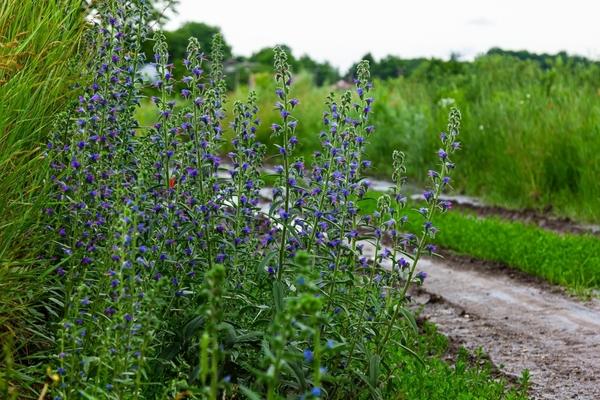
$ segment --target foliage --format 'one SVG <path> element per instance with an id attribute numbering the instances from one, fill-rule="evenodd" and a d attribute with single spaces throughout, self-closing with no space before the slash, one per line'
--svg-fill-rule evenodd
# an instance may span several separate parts
<path id="1" fill-rule="evenodd" d="M 322 119 L 321 147 L 309 164 L 295 155 L 300 121 L 294 116 L 300 101 L 293 96 L 292 76 L 286 52 L 278 46 L 274 52 L 276 111 L 279 119 L 269 126 L 280 164 L 275 169 L 276 182 L 269 205 L 261 204 L 263 184 L 259 179 L 265 147 L 255 139 L 260 122 L 255 94 L 234 103 L 227 165 L 222 160 L 226 95 L 223 66 L 223 41 L 219 34 L 214 37 L 209 58 L 202 54 L 199 41 L 191 37 L 184 61 L 185 77 L 174 76 L 164 35 L 156 33 L 153 51 L 157 70 L 154 124 L 142 131 L 134 116 L 142 88 L 137 69 L 143 61 L 142 43 L 148 11 L 141 1 L 107 2 L 95 27 L 93 75 L 73 110 L 60 119 L 48 148 L 53 194 L 46 216 L 53 239 L 43 255 L 54 270 L 48 281 L 54 289 L 51 299 L 52 351 L 48 356 L 54 398 L 219 398 L 226 395 L 273 399 L 295 396 L 303 398 L 386 398 L 398 389 L 396 348 L 409 350 L 410 329 L 417 329 L 411 313 L 407 308 L 409 286 L 422 283 L 425 276 L 417 271 L 419 258 L 436 250 L 431 241 L 438 229 L 432 224 L 436 215 L 447 211 L 448 203 L 438 199 L 449 185 L 461 116 L 457 110 L 450 110 L 448 127 L 436 152 L 439 170 L 429 172 L 430 188 L 423 194 L 428 204 L 417 211 L 404 210 L 404 153 L 393 153 L 394 185 L 392 196 L 381 196 L 373 213 L 361 216 L 361 205 L 368 186 L 363 177 L 371 163 L 364 158 L 366 142 L 375 133 L 371 120 L 374 102 L 367 61 L 358 64 L 354 90 L 328 95 Z M 422 222 L 412 234 L 407 229 L 408 213 Z M 183 103 L 180 108 L 174 99 L 177 81 Z M 391 236 L 391 246 L 383 246 L 383 235 Z M 383 268 L 384 261 L 391 262 L 392 269 Z"/>
<path id="2" fill-rule="evenodd" d="M 31 364 L 30 354 L 46 341 L 41 321 L 45 319 L 43 305 L 39 302 L 45 288 L 41 285 L 45 272 L 35 258 L 46 244 L 39 216 L 49 197 L 44 182 L 48 169 L 42 155 L 47 132 L 51 128 L 55 115 L 74 94 L 79 71 L 73 59 L 85 63 L 87 55 L 85 47 L 81 46 L 85 28 L 82 2 L 78 0 L 57 0 L 39 1 L 25 0 L 21 1 L 4 1 L 0 3 L 0 173 L 0 314 L 0 343 L 2 354 L 0 358 L 0 371 L 16 385 L 21 385 L 34 379 L 19 364 Z M 0 398 L 11 398 L 2 388 L 0 383 Z"/>
<path id="3" fill-rule="evenodd" d="M 529 60 L 534 61 L 540 65 L 545 70 L 551 69 L 558 65 L 567 64 L 573 66 L 589 66 L 594 64 L 598 65 L 598 61 L 594 61 L 582 56 L 570 55 L 563 51 L 556 54 L 550 54 L 544 53 L 540 54 L 532 53 L 526 50 L 514 51 L 505 50 L 498 48 L 492 48 L 487 53 L 487 55 L 497 55 L 514 57 L 524 61 Z"/>
<path id="4" fill-rule="evenodd" d="M 332 66 L 327 62 L 319 62 L 314 60 L 307 55 L 303 55 L 297 60 L 293 55 L 291 48 L 285 45 L 278 46 L 283 49 L 287 56 L 290 67 L 293 72 L 302 72 L 310 74 L 314 84 L 318 87 L 328 84 L 332 84 L 336 82 L 340 79 L 340 75 L 337 69 Z M 274 61 L 274 52 L 272 48 L 264 48 L 250 55 L 248 61 L 253 64 L 250 72 L 262 72 L 269 71 Z"/>
<path id="5" fill-rule="evenodd" d="M 600 287 L 600 239 L 591 235 L 560 234 L 517 222 L 510 222 L 497 218 L 480 218 L 468 214 L 450 213 L 437 220 L 441 231 L 436 239 L 440 245 L 462 254 L 466 254 L 482 260 L 497 261 L 536 276 L 542 277 L 550 282 L 567 286 L 576 290 L 587 289 L 596 289 Z"/>
<path id="6" fill-rule="evenodd" d="M 496 378 L 489 361 L 482 359 L 480 354 L 471 355 L 461 347 L 456 354 L 451 354 L 448 339 L 436 331 L 435 326 L 425 321 L 421 334 L 413 339 L 412 345 L 422 361 L 401 351 L 397 353 L 398 358 L 397 362 L 402 366 L 396 372 L 401 375 L 398 380 L 400 384 L 396 396 L 390 398 L 417 400 L 435 400 L 458 399 L 468 400 L 483 399 L 489 400 L 496 399 L 512 400 L 523 399 L 528 399 L 526 380 L 521 386 L 508 389 L 505 381 Z M 443 359 L 453 358 L 452 365 L 448 365 Z"/>
<path id="7" fill-rule="evenodd" d="M 427 167 L 434 161 L 435 139 L 428 133 L 443 121 L 450 107 L 460 104 L 466 117 L 462 141 L 466 151 L 457 178 L 456 190 L 480 197 L 490 203 L 503 206 L 536 208 L 581 220 L 600 221 L 600 187 L 595 176 L 600 169 L 600 126 L 596 123 L 600 118 L 600 100 L 597 83 L 600 79 L 600 67 L 594 64 L 583 66 L 563 64 L 546 71 L 533 61 L 520 61 L 513 58 L 495 55 L 482 57 L 471 64 L 462 66 L 464 73 L 448 73 L 425 64 L 414 72 L 411 77 L 375 81 L 374 94 L 380 101 L 374 104 L 373 122 L 379 128 L 369 139 L 366 156 L 374 162 L 370 173 L 377 176 L 391 176 L 392 169 L 388 161 L 394 148 L 409 148 L 407 174 L 414 183 L 425 182 Z M 298 95 L 309 100 L 302 103 L 297 112 L 304 122 L 297 130 L 304 139 L 298 151 L 308 157 L 319 148 L 320 117 L 316 99 L 327 94 L 329 88 L 314 87 L 305 75 L 297 74 L 296 79 Z M 260 141 L 269 142 L 269 126 L 277 117 L 268 105 L 272 102 L 269 82 L 257 74 L 254 88 L 260 95 L 260 117 L 266 123 L 257 130 Z M 248 88 L 239 88 L 234 94 L 235 99 L 246 95 Z"/>
<path id="8" fill-rule="evenodd" d="M 164 31 L 165 39 L 169 49 L 169 55 L 172 60 L 181 61 L 186 55 L 188 39 L 192 37 L 196 38 L 204 52 L 209 55 L 211 51 L 211 38 L 215 35 L 221 33 L 220 28 L 202 23 L 198 22 L 186 22 L 176 30 L 172 31 Z M 143 49 L 147 60 L 152 60 L 153 54 L 152 46 L 153 42 L 149 40 L 144 43 Z M 224 42 L 223 49 L 225 59 L 230 59 L 232 56 L 230 45 Z"/>

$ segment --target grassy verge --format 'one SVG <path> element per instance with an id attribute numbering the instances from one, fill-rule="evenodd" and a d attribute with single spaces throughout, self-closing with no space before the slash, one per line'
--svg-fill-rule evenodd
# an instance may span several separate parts
<path id="1" fill-rule="evenodd" d="M 600 287 L 600 239 L 590 235 L 559 234 L 519 222 L 510 222 L 496 217 L 480 218 L 475 215 L 452 212 L 441 217 L 437 224 L 441 228 L 436 243 L 460 254 L 470 255 L 483 260 L 500 262 L 528 273 L 545 279 L 552 283 L 562 285 L 578 291 Z"/>
<path id="2" fill-rule="evenodd" d="M 449 354 L 450 346 L 448 339 L 443 335 L 439 334 L 433 324 L 425 323 L 422 328 L 422 334 L 415 338 L 412 347 L 425 363 L 420 363 L 414 356 L 399 352 L 398 359 L 400 379 L 396 399 L 425 400 L 459 399 L 464 400 L 484 399 L 488 400 L 499 399 L 511 400 L 526 399 L 527 384 L 526 379 L 520 387 L 510 387 L 505 380 L 495 378 L 490 363 L 477 355 L 473 357 L 464 349 L 459 350 L 451 364 L 443 360 Z"/>
<path id="3" fill-rule="evenodd" d="M 19 365 L 31 351 L 44 342 L 40 295 L 45 289 L 42 284 L 43 273 L 34 267 L 36 258 L 46 244 L 45 232 L 38 222 L 43 209 L 48 203 L 43 183 L 48 171 L 42 156 L 47 135 L 53 118 L 62 108 L 66 101 L 73 98 L 73 85 L 81 70 L 74 61 L 85 61 L 79 47 L 85 28 L 81 0 L 0 1 L 0 172 L 0 300 L 0 351 L 0 398 L 8 394 L 7 387 L 2 387 L 7 374 L 15 373 L 7 378 L 19 387 L 29 379 Z M 12 359 L 17 363 L 11 367 Z"/>
<path id="4" fill-rule="evenodd" d="M 510 221 L 497 217 L 479 217 L 474 212 L 464 211 L 451 211 L 436 218 L 435 225 L 440 231 L 437 235 L 435 241 L 438 245 L 462 255 L 468 255 L 486 261 L 498 262 L 532 275 L 540 277 L 552 283 L 564 286 L 581 294 L 591 289 L 600 288 L 600 240 L 592 235 L 561 234 L 543 229 L 526 223 Z M 372 192 L 366 197 L 374 200 L 364 200 L 361 205 L 361 212 L 368 213 L 373 211 L 380 193 Z M 409 217 L 409 228 L 413 231 L 420 231 L 422 221 L 414 212 Z M 407 206 L 413 208 L 417 207 L 416 202 Z"/>

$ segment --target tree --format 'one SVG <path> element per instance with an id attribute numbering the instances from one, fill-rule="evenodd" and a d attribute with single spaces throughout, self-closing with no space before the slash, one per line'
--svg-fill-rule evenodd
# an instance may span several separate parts
<path id="1" fill-rule="evenodd" d="M 200 43 L 202 51 L 206 54 L 210 54 L 211 50 L 211 45 L 213 36 L 221 32 L 220 27 L 211 26 L 204 23 L 196 22 L 187 22 L 176 30 L 164 32 L 167 44 L 169 48 L 169 53 L 171 60 L 181 60 L 185 58 L 189 37 L 195 37 Z M 153 49 L 154 42 L 150 40 L 145 42 L 144 49 L 148 61 L 153 61 Z M 228 43 L 224 41 L 223 53 L 226 60 L 232 57 L 231 47 Z"/>
<path id="2" fill-rule="evenodd" d="M 329 64 L 329 62 L 319 63 L 318 61 L 314 60 L 307 55 L 303 55 L 298 61 L 299 69 L 312 73 L 314 79 L 314 83 L 318 86 L 322 86 L 327 83 L 333 83 L 340 79 L 340 75 L 338 70 Z"/>
<path id="3" fill-rule="evenodd" d="M 274 47 L 265 47 L 254 53 L 247 59 L 251 62 L 258 64 L 263 67 L 267 67 L 270 69 L 272 68 L 274 60 Z M 287 55 L 287 60 L 289 64 L 293 71 L 298 71 L 298 62 L 293 55 L 290 47 L 286 45 L 282 44 L 278 46 L 280 46 Z"/>

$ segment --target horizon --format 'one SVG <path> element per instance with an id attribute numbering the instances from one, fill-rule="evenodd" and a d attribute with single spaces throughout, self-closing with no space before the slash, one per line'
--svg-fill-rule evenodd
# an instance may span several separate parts
<path id="1" fill-rule="evenodd" d="M 177 14 L 167 12 L 169 19 L 163 29 L 174 30 L 186 22 L 201 22 L 218 27 L 236 55 L 249 56 L 260 49 L 281 44 L 289 45 L 296 57 L 307 55 L 320 62 L 327 61 L 342 72 L 369 52 L 377 60 L 389 55 L 405 58 L 437 58 L 446 60 L 457 53 L 460 60 L 469 61 L 495 47 L 510 51 L 527 51 L 538 54 L 555 54 L 563 51 L 570 55 L 581 56 L 594 60 L 599 60 L 600 48 L 594 38 L 600 37 L 600 24 L 595 23 L 595 15 L 600 14 L 600 5 L 583 0 L 573 0 L 567 8 L 560 0 L 521 2 L 517 0 L 491 1 L 457 0 L 451 4 L 435 0 L 426 0 L 419 3 L 389 4 L 381 0 L 373 0 L 364 13 L 356 12 L 358 0 L 319 2 L 309 0 L 293 10 L 295 17 L 278 18 L 270 11 L 279 7 L 274 0 L 241 3 L 234 0 L 223 0 L 218 4 L 188 0 L 181 0 Z M 391 9 L 383 15 L 377 10 L 384 7 Z M 306 29 L 306 21 L 311 21 L 310 29 Z M 237 13 L 223 11 L 237 9 Z M 257 29 L 266 25 L 269 29 Z M 314 10 L 320 6 L 320 13 Z M 400 41 L 395 38 L 409 38 Z M 371 18 L 362 18 L 364 14 Z"/>

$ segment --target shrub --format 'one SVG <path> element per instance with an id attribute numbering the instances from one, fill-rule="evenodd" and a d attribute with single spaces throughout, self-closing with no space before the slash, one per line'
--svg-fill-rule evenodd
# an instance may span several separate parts
<path id="1" fill-rule="evenodd" d="M 48 154 L 53 172 L 54 202 L 46 211 L 54 238 L 47 252 L 56 274 L 54 353 L 51 357 L 54 398 L 217 398 L 242 394 L 249 398 L 385 398 L 397 385 L 397 367 L 390 346 L 409 350 L 406 333 L 415 322 L 407 308 L 409 286 L 422 283 L 426 276 L 416 269 L 421 256 L 436 252 L 430 240 L 435 236 L 434 217 L 449 206 L 438 198 L 449 185 L 460 119 L 459 111 L 451 110 L 447 132 L 441 134 L 438 171 L 428 171 L 432 187 L 424 193 L 427 205 L 413 212 L 404 210 L 404 154 L 396 151 L 393 158 L 395 188 L 391 196 L 380 196 L 376 210 L 367 216 L 359 212 L 369 185 L 363 176 L 371 164 L 363 156 L 374 127 L 370 123 L 373 103 L 368 62 L 359 63 L 354 90 L 326 98 L 320 149 L 307 166 L 304 159 L 295 157 L 297 120 L 294 115 L 299 100 L 293 97 L 292 77 L 284 50 L 275 48 L 276 109 L 280 119 L 270 127 L 276 139 L 280 165 L 275 166 L 276 183 L 266 204 L 263 198 L 268 190 L 259 179 L 265 147 L 256 141 L 257 111 L 255 94 L 233 104 L 232 138 L 226 164 L 222 159 L 226 99 L 221 38 L 215 35 L 208 60 L 193 37 L 189 43 L 180 95 L 185 101 L 178 107 L 173 99 L 175 83 L 164 38 L 159 32 L 155 37 L 154 58 L 159 78 L 154 82 L 157 121 L 145 132 L 133 117 L 142 86 L 136 70 L 142 62 L 143 18 L 147 12 L 141 1 L 108 2 L 97 22 L 95 72 L 74 110 L 60 120 Z M 405 229 L 409 214 L 420 221 L 420 228 L 412 234 Z"/>

